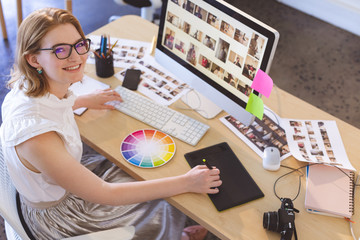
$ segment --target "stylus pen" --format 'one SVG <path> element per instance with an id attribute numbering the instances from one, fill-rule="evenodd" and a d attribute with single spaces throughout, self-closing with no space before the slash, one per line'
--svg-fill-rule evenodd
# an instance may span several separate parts
<path id="1" fill-rule="evenodd" d="M 208 168 L 208 169 L 212 170 L 213 168 L 204 158 L 203 161 Z"/>

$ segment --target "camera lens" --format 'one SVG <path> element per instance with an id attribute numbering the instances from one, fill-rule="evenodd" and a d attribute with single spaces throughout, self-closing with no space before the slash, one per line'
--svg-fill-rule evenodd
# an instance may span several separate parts
<path id="1" fill-rule="evenodd" d="M 263 216 L 263 227 L 269 230 L 273 231 L 278 232 L 279 226 L 279 217 L 278 212 L 265 212 Z"/>

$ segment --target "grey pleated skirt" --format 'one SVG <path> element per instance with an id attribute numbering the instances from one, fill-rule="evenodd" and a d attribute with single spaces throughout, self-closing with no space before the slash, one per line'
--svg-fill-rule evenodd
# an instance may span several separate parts
<path id="1" fill-rule="evenodd" d="M 70 193 L 56 203 L 52 203 L 51 206 L 40 206 L 30 203 L 20 196 L 22 212 L 24 219 L 33 235 L 37 239 L 45 240 L 49 239 L 60 239 L 119 227 L 132 225 L 136 227 L 135 239 L 147 240 L 175 240 L 181 238 L 181 234 L 187 217 L 164 200 L 156 200 L 137 204 L 117 206 L 112 206 L 96 204 L 86 201 Z M 89 169 L 107 182 L 126 182 L 135 181 L 134 179 L 102 156 L 97 155 L 87 155 L 83 157 L 82 163 Z"/>

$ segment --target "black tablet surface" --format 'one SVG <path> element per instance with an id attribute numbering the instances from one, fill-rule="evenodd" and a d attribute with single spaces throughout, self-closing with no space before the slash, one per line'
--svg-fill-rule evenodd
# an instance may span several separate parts
<path id="1" fill-rule="evenodd" d="M 215 145 L 191 152 L 187 153 L 184 155 L 190 166 L 193 167 L 197 165 L 204 164 L 203 159 L 205 159 L 212 166 L 216 166 L 220 171 L 220 177 L 223 183 L 219 188 L 219 193 L 215 194 L 209 194 L 210 198 L 219 212 L 230 208 L 265 196 L 263 193 L 229 146 L 226 142 L 223 142 Z"/>

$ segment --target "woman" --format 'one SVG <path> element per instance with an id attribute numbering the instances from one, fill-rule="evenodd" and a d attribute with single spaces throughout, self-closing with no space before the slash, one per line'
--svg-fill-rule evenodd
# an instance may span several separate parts
<path id="1" fill-rule="evenodd" d="M 73 109 L 84 107 L 99 109 L 113 109 L 106 101 L 123 101 L 117 93 L 109 89 L 76 98 L 68 89 L 70 85 L 82 79 L 90 42 L 85 36 L 77 19 L 67 11 L 53 8 L 47 8 L 33 12 L 23 22 L 18 31 L 16 63 L 8 84 L 11 89 L 3 103 L 2 109 L 3 123 L 1 127 L 1 139 L 4 155 L 9 172 L 15 186 L 20 194 L 22 213 L 31 232 L 36 239 L 59 239 L 121 226 L 136 225 L 136 239 L 188 239 L 196 236 L 197 228 L 185 232 L 195 232 L 195 236 L 187 236 L 183 231 L 185 216 L 163 200 L 156 200 L 187 192 L 206 193 L 214 194 L 218 192 L 217 187 L 221 185 L 218 168 L 210 170 L 203 166 L 198 166 L 183 175 L 148 181 L 135 182 L 131 177 L 100 156 L 82 157 L 82 144 L 73 114 Z"/>

